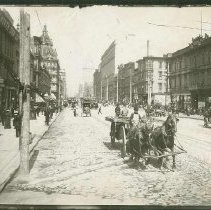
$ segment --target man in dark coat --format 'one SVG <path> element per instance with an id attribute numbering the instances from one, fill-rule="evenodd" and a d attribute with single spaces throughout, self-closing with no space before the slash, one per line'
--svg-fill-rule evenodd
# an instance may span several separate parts
<path id="1" fill-rule="evenodd" d="M 3 127 L 4 125 L 5 118 L 4 114 L 5 116 L 5 111 L 1 105 L 0 110 L 0 116 L 2 124 Z"/>
<path id="2" fill-rule="evenodd" d="M 21 132 L 21 128 L 22 118 L 20 114 L 19 115 L 18 111 L 14 111 L 14 115 L 13 126 L 15 127 L 16 131 L 16 137 L 20 137 Z"/>
<path id="3" fill-rule="evenodd" d="M 121 111 L 120 106 L 118 102 L 117 105 L 115 109 L 115 113 L 117 117 L 122 113 L 120 113 Z"/>
<path id="4" fill-rule="evenodd" d="M 6 129 L 10 129 L 11 127 L 11 119 L 12 115 L 11 117 L 11 112 L 9 109 L 7 111 L 6 109 L 5 118 L 4 128 Z"/>
<path id="5" fill-rule="evenodd" d="M 45 117 L 45 121 L 46 125 L 49 125 L 50 117 L 50 112 L 49 108 L 46 108 L 45 111 L 44 115 Z"/>

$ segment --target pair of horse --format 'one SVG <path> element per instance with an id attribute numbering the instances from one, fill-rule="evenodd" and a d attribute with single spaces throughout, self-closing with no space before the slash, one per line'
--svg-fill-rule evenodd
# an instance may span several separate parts
<path id="1" fill-rule="evenodd" d="M 169 149 L 173 154 L 174 150 L 174 139 L 176 131 L 176 123 L 177 119 L 172 115 L 169 115 L 163 125 L 155 128 L 151 120 L 147 120 L 146 122 L 140 122 L 136 127 L 132 128 L 132 132 L 128 135 L 129 140 L 127 143 L 126 148 L 127 152 L 131 154 L 130 160 L 134 159 L 135 163 L 138 163 L 141 157 L 144 161 L 143 162 L 144 166 L 149 163 L 151 150 L 154 154 L 156 156 L 161 156 L 165 154 L 165 152 L 169 152 Z M 162 158 L 159 158 L 159 167 L 161 168 L 163 165 L 164 161 L 164 157 L 160 157 Z M 172 155 L 173 159 L 173 168 L 176 168 L 175 157 L 175 155 Z"/>

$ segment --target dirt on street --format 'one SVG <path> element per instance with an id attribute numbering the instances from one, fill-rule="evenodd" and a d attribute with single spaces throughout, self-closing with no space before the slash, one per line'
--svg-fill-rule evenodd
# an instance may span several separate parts
<path id="1" fill-rule="evenodd" d="M 78 204 L 85 204 L 89 205 L 104 204 L 165 205 L 211 205 L 211 168 L 209 160 L 204 161 L 191 153 L 181 154 L 176 157 L 177 168 L 173 171 L 166 169 L 162 171 L 154 166 L 150 165 L 145 169 L 133 167 L 133 164 L 122 159 L 118 145 L 114 148 L 110 145 L 110 127 L 106 124 L 102 122 L 101 118 L 97 115 L 97 111 L 93 111 L 92 117 L 74 117 L 72 109 L 68 108 L 63 111 L 37 146 L 31 171 L 29 177 L 23 181 L 17 176 L 6 188 L 0 195 L 0 204 L 10 203 L 27 204 L 54 204 L 58 205 L 67 204 L 73 205 Z M 200 137 L 198 141 L 195 135 L 196 140 L 190 143 L 197 145 L 194 154 L 205 151 L 206 155 L 210 155 L 211 146 L 207 141 L 207 151 L 203 143 L 199 148 Z M 178 132 L 178 139 L 184 139 L 182 144 L 188 148 L 188 138 L 185 133 Z M 184 121 L 182 121 L 177 130 L 184 129 Z M 209 141 L 208 135 L 202 134 L 198 134 Z M 194 129 L 193 132 L 198 132 Z"/>

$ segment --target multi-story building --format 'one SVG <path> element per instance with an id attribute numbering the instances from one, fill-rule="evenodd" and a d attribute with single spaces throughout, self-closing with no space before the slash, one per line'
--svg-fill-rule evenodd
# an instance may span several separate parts
<path id="1" fill-rule="evenodd" d="M 121 101 L 125 100 L 129 102 L 137 102 L 139 101 L 143 103 L 159 103 L 164 105 L 170 103 L 170 98 L 168 92 L 168 85 L 167 78 L 168 66 L 167 57 L 157 57 L 149 56 L 139 60 L 136 62 L 131 62 L 131 55 L 128 55 L 127 50 L 124 48 L 126 45 L 120 43 L 113 42 L 105 52 L 101 58 L 100 71 L 94 73 L 94 86 L 96 89 L 95 95 L 101 95 L 101 99 L 112 101 Z M 122 52 L 123 49 L 124 55 Z"/>
<path id="2" fill-rule="evenodd" d="M 205 34 L 205 37 L 198 36 L 198 37 L 192 39 L 192 43 L 187 47 L 177 51 L 172 54 L 172 58 L 170 60 L 170 70 L 169 74 L 170 82 L 170 91 L 172 96 L 172 100 L 176 102 L 179 107 L 184 108 L 190 105 L 196 109 L 200 107 L 209 106 L 211 103 L 211 37 Z"/>
<path id="3" fill-rule="evenodd" d="M 59 76 L 60 66 L 56 50 L 53 47 L 53 43 L 48 34 L 47 27 L 45 24 L 43 31 L 43 32 L 40 38 L 41 39 L 41 43 L 40 47 L 42 60 L 41 62 L 41 66 L 47 69 L 51 77 L 51 87 L 50 91 L 51 93 L 51 97 L 58 99 L 59 95 Z"/>
<path id="4" fill-rule="evenodd" d="M 135 63 L 133 62 L 129 62 L 129 63 L 122 65 L 119 66 L 118 77 L 118 82 L 119 92 L 119 101 L 126 101 L 131 103 L 134 101 L 133 98 L 134 77 L 135 69 Z"/>
<path id="5" fill-rule="evenodd" d="M 96 69 L 93 75 L 93 94 L 96 100 L 99 101 L 101 100 L 101 75 L 99 69 Z"/>
<path id="6" fill-rule="evenodd" d="M 116 100 L 116 92 L 114 91 L 115 87 L 114 82 L 114 77 L 116 72 L 115 59 L 115 42 L 112 42 L 112 43 L 109 47 L 104 53 L 101 58 L 100 68 L 101 80 L 101 89 L 100 87 L 101 93 L 101 99 L 106 100 L 113 101 L 111 100 Z"/>
<path id="7" fill-rule="evenodd" d="M 150 56 L 146 57 L 143 57 L 143 59 L 138 61 L 138 71 L 140 71 L 139 76 L 140 74 L 140 79 L 138 87 L 138 96 L 139 94 L 141 100 L 145 103 L 153 103 L 151 104 L 159 103 L 163 105 L 165 105 L 169 103 L 169 97 L 167 94 L 167 78 L 168 66 L 165 57 L 155 57 Z"/>
<path id="8" fill-rule="evenodd" d="M 6 108 L 17 108 L 18 102 L 18 85 L 19 61 L 19 34 L 18 32 L 13 25 L 13 20 L 9 14 L 5 9 L 1 10 L 0 8 L 0 106 Z"/>
<path id="9" fill-rule="evenodd" d="M 60 98 L 62 99 L 66 99 L 66 74 L 65 70 L 60 70 L 59 75 L 60 73 L 60 84 L 59 82 L 60 90 Z"/>
<path id="10" fill-rule="evenodd" d="M 39 97 L 38 95 L 42 96 L 49 95 L 50 95 L 51 79 L 51 77 L 45 65 L 41 66 L 42 61 L 41 50 L 41 38 L 36 36 L 34 36 L 31 40 L 31 49 L 33 56 L 33 61 L 34 69 L 33 74 L 31 74 L 32 85 L 36 87 L 36 94 L 37 92 L 36 98 L 40 98 Z M 37 101 L 36 99 L 34 100 Z"/>
<path id="11" fill-rule="evenodd" d="M 111 44 L 101 57 L 100 69 L 101 87 L 99 90 L 101 91 L 101 99 L 104 100 L 108 100 L 111 102 L 117 102 L 119 99 L 119 84 L 118 72 L 121 64 L 128 61 L 128 57 L 126 56 L 126 59 L 122 54 L 122 48 L 125 47 L 120 41 L 117 45 L 116 41 L 115 41 L 111 43 Z M 126 55 L 129 55 L 129 54 L 126 53 Z"/>

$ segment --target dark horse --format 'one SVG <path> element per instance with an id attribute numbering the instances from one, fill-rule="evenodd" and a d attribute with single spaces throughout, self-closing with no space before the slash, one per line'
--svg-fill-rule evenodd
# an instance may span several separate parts
<path id="1" fill-rule="evenodd" d="M 151 143 L 150 138 L 151 140 L 151 134 L 153 130 L 153 125 L 151 121 L 149 120 L 145 121 L 147 122 L 139 122 L 138 125 L 131 128 L 128 135 L 129 140 L 127 143 L 126 147 L 126 151 L 131 154 L 130 160 L 131 159 L 132 161 L 134 157 L 135 159 L 135 163 L 139 163 L 140 158 L 142 158 L 145 160 L 144 157 L 144 155 L 149 154 L 149 150 L 152 149 Z M 146 164 L 147 162 L 149 160 L 146 160 Z M 145 165 L 145 161 L 144 162 L 144 167 Z"/>
<path id="2" fill-rule="evenodd" d="M 173 154 L 174 150 L 174 144 L 176 129 L 176 122 L 179 120 L 173 115 L 169 115 L 166 120 L 163 124 L 162 126 L 156 127 L 152 133 L 152 144 L 156 155 L 162 155 L 170 149 Z M 175 157 L 175 155 L 172 155 L 173 160 L 173 164 L 172 168 L 176 168 Z M 163 165 L 163 161 L 164 159 L 162 156 L 160 159 L 160 169 Z"/>

